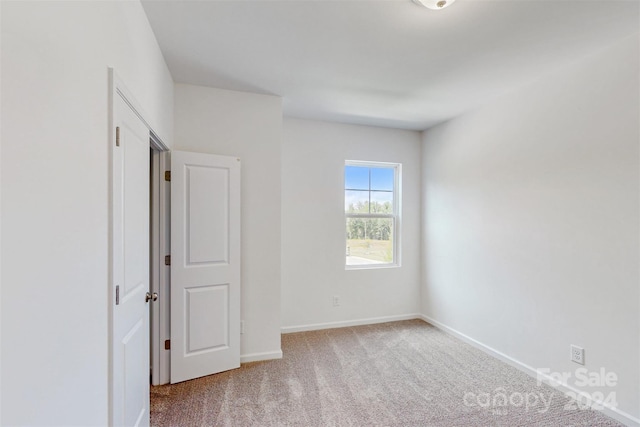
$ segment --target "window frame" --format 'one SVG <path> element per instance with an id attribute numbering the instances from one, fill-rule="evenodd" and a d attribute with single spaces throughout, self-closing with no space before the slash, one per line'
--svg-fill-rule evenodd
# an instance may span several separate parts
<path id="1" fill-rule="evenodd" d="M 343 208 L 346 203 L 346 192 L 349 191 L 346 187 L 345 182 L 345 171 L 347 166 L 394 169 L 393 200 L 393 214 L 369 213 L 370 214 L 359 213 L 348 213 L 345 209 L 343 223 L 345 228 L 349 218 L 392 219 L 393 224 L 392 233 L 393 239 L 392 243 L 393 261 L 389 263 L 384 263 L 357 265 L 348 265 L 345 253 L 345 270 L 362 270 L 386 268 L 396 268 L 401 266 L 401 254 L 400 250 L 401 228 L 401 194 L 402 164 L 393 162 L 366 161 L 354 160 L 345 160 L 343 171 Z M 367 191 L 372 192 L 371 187 Z M 345 244 L 347 239 L 345 235 Z"/>

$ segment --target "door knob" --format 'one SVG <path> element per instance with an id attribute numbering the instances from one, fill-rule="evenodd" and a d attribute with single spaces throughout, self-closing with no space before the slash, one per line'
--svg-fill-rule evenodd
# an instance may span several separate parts
<path id="1" fill-rule="evenodd" d="M 146 292 L 145 301 L 145 302 L 149 302 L 150 300 L 157 301 L 158 297 L 158 293 L 154 292 L 152 295 L 150 292 Z"/>

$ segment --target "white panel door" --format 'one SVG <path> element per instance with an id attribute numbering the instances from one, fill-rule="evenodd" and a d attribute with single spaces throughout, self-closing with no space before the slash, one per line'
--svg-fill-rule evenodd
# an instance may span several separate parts
<path id="1" fill-rule="evenodd" d="M 149 287 L 149 130 L 118 94 L 116 96 L 114 110 L 119 146 L 113 146 L 113 183 L 112 192 L 113 224 L 112 233 L 113 263 L 113 297 L 116 302 L 113 313 L 113 424 L 117 426 L 149 426 L 149 306 L 145 298 Z"/>
<path id="2" fill-rule="evenodd" d="M 175 151 L 171 153 L 171 382 L 175 383 L 240 367 L 240 162 L 238 158 L 206 154 Z"/>

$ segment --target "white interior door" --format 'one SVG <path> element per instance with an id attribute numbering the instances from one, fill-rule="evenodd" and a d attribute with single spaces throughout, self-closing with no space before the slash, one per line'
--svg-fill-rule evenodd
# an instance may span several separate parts
<path id="1" fill-rule="evenodd" d="M 171 382 L 174 383 L 240 367 L 240 162 L 238 158 L 197 153 L 173 151 L 171 155 Z"/>
<path id="2" fill-rule="evenodd" d="M 114 117 L 118 144 L 113 147 L 112 228 L 113 296 L 115 303 L 113 314 L 113 388 L 112 393 L 113 415 L 113 426 L 149 426 L 149 308 L 146 298 L 149 287 L 149 131 L 146 126 L 120 96 L 116 95 L 114 101 Z"/>

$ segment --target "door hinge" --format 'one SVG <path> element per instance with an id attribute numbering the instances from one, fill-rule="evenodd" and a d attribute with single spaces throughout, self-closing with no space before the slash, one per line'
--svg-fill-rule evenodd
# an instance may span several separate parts
<path id="1" fill-rule="evenodd" d="M 116 305 L 119 305 L 120 300 L 119 289 L 119 285 L 117 285 L 116 288 Z"/>
<path id="2" fill-rule="evenodd" d="M 165 181 L 171 181 L 171 171 L 165 171 Z"/>
<path id="3" fill-rule="evenodd" d="M 171 257 L 170 255 L 166 255 L 165 258 L 165 264 L 166 266 L 170 266 L 171 264 Z"/>
<path id="4" fill-rule="evenodd" d="M 165 350 L 170 350 L 170 340 L 165 340 L 164 346 Z"/>
<path id="5" fill-rule="evenodd" d="M 118 127 L 116 127 L 116 146 L 120 146 L 120 128 Z"/>

